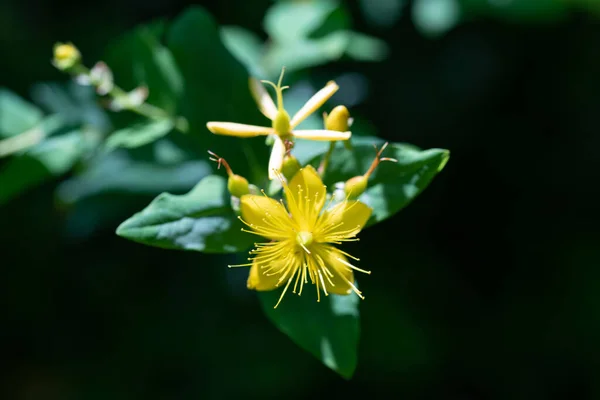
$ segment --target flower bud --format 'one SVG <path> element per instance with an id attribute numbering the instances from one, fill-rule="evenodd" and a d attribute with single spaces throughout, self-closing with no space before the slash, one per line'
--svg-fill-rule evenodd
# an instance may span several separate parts
<path id="1" fill-rule="evenodd" d="M 64 71 L 69 69 L 80 62 L 81 58 L 81 55 L 79 51 L 73 44 L 69 43 L 65 44 L 61 43 L 56 43 L 54 47 L 54 54 L 53 63 L 55 67 L 59 69 Z"/>
<path id="2" fill-rule="evenodd" d="M 345 132 L 349 130 L 349 124 L 350 114 L 348 110 L 345 106 L 340 105 L 334 108 L 329 115 L 325 118 L 325 129 L 330 130 L 336 131 Z"/>
<path id="3" fill-rule="evenodd" d="M 231 174 L 228 179 L 228 183 L 227 185 L 228 189 L 232 196 L 236 197 L 240 197 L 250 192 L 249 188 L 249 184 L 247 180 L 243 177 L 239 175 L 235 174 Z"/>
<path id="4" fill-rule="evenodd" d="M 367 187 L 368 177 L 363 175 L 359 176 L 356 176 L 346 181 L 344 188 L 344 191 L 347 196 L 351 198 L 357 198 L 365 191 Z"/>
<path id="5" fill-rule="evenodd" d="M 282 167 L 281 171 L 284 176 L 288 181 L 292 179 L 295 174 L 300 170 L 301 166 L 299 162 L 295 157 L 287 154 L 284 158 Z"/>

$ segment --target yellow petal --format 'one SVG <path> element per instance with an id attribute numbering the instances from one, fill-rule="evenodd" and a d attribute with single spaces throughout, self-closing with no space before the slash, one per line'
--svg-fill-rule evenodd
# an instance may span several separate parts
<path id="1" fill-rule="evenodd" d="M 304 139 L 322 141 L 335 141 L 348 140 L 351 136 L 351 132 L 342 132 L 330 130 L 292 130 L 292 135 L 297 138 Z"/>
<path id="2" fill-rule="evenodd" d="M 243 124 L 227 122 L 208 122 L 207 127 L 212 133 L 216 134 L 232 136 L 243 137 L 253 137 L 263 135 L 267 135 L 273 133 L 273 128 Z"/>
<path id="3" fill-rule="evenodd" d="M 352 269 L 347 266 L 344 262 L 348 262 L 346 257 L 338 251 L 332 248 L 333 249 L 321 255 L 326 267 L 333 274 L 328 279 L 324 279 L 327 292 L 336 294 L 345 295 L 350 294 L 353 290 L 354 277 Z"/>
<path id="4" fill-rule="evenodd" d="M 323 213 L 315 230 L 315 240 L 323 242 L 330 242 L 340 238 L 348 238 L 356 235 L 364 226 L 372 214 L 372 209 L 358 200 L 352 201 L 345 201 L 338 204 Z"/>
<path id="5" fill-rule="evenodd" d="M 326 86 L 320 90 L 308 100 L 300 110 L 295 114 L 290 123 L 292 129 L 302 122 L 305 119 L 319 108 L 339 89 L 338 85 L 335 82 L 331 81 L 326 84 Z"/>
<path id="6" fill-rule="evenodd" d="M 241 213 L 243 221 L 256 233 L 269 239 L 280 240 L 290 237 L 294 232 L 294 225 L 289 215 L 281 203 L 262 195 L 243 195 L 240 200 Z"/>
<path id="7" fill-rule="evenodd" d="M 284 158 L 286 150 L 285 145 L 283 141 L 279 136 L 275 135 L 274 138 L 275 138 L 269 161 L 268 170 L 269 179 L 271 180 L 275 179 L 278 175 L 282 168 Z"/>
<path id="8" fill-rule="evenodd" d="M 249 81 L 251 94 L 256 102 L 261 113 L 271 120 L 275 119 L 277 112 L 277 108 L 275 104 L 262 83 L 258 80 L 251 77 Z"/>
<path id="9" fill-rule="evenodd" d="M 301 169 L 292 179 L 289 184 L 284 186 L 284 191 L 289 209 L 294 219 L 298 223 L 300 230 L 307 231 L 311 231 L 315 224 L 326 199 L 326 188 L 322 182 L 320 177 L 313 167 L 309 165 Z"/>
<path id="10" fill-rule="evenodd" d="M 249 273 L 247 284 L 248 289 L 260 291 L 268 291 L 273 290 L 277 288 L 277 284 L 280 277 L 280 274 L 270 275 L 265 275 L 265 267 L 261 268 L 255 259 L 254 260 Z"/>

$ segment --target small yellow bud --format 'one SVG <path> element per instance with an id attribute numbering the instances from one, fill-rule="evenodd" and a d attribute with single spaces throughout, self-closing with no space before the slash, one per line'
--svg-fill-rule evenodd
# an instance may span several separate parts
<path id="1" fill-rule="evenodd" d="M 348 131 L 349 125 L 350 114 L 348 110 L 345 106 L 341 106 L 341 105 L 334 108 L 329 115 L 325 118 L 325 129 L 330 130 L 344 132 Z"/>
<path id="2" fill-rule="evenodd" d="M 67 70 L 71 68 L 78 63 L 81 59 L 81 55 L 79 51 L 73 44 L 69 43 L 65 44 L 61 43 L 57 43 L 54 47 L 54 58 L 53 62 L 56 67 L 61 70 Z"/>
<path id="3" fill-rule="evenodd" d="M 249 187 L 249 183 L 245 178 L 241 176 L 236 174 L 231 174 L 228 179 L 228 189 L 232 196 L 236 197 L 240 197 L 250 192 Z"/>
<path id="4" fill-rule="evenodd" d="M 282 167 L 281 171 L 285 178 L 289 180 L 300 170 L 301 166 L 299 162 L 295 157 L 287 154 L 284 158 Z"/>
<path id="5" fill-rule="evenodd" d="M 348 197 L 352 198 L 356 198 L 361 195 L 365 191 L 367 187 L 368 177 L 363 175 L 361 176 L 356 176 L 346 181 L 344 188 L 345 193 Z"/>

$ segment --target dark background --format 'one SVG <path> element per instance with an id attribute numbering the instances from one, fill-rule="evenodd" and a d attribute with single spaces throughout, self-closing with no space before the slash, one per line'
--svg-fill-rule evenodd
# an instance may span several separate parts
<path id="1" fill-rule="evenodd" d="M 128 205 L 106 218 L 110 222 L 83 238 L 71 233 L 74 226 L 84 225 L 98 207 L 63 209 L 54 200 L 55 181 L 41 185 L 0 209 L 0 279 L 2 384 L 9 399 L 174 399 L 247 397 L 288 398 L 363 396 L 379 398 L 388 394 L 407 399 L 600 399 L 600 240 L 598 211 L 600 96 L 600 25 L 589 9 L 572 7 L 546 19 L 547 9 L 532 6 L 527 18 L 472 12 L 444 36 L 429 37 L 418 30 L 407 10 L 391 27 L 368 23 L 357 3 L 347 1 L 356 30 L 382 38 L 390 47 L 390 57 L 379 63 L 336 62 L 319 68 L 321 75 L 348 70 L 366 75 L 369 83 L 369 96 L 356 110 L 369 119 L 384 139 L 450 149 L 452 157 L 444 170 L 415 202 L 395 217 L 361 234 L 361 241 L 349 248 L 373 274 L 360 281 L 366 300 L 361 304 L 362 330 L 357 374 L 347 383 L 297 347 L 265 319 L 254 293 L 245 290 L 245 271 L 226 269 L 227 257 L 193 254 L 149 248 L 117 237 L 113 232 L 118 223 L 148 203 L 153 196 L 114 197 Z M 32 0 L 4 0 L 0 6 L 0 84 L 28 98 L 32 82 L 67 79 L 50 65 L 52 44 L 57 41 L 75 40 L 90 61 L 100 58 L 108 42 L 137 24 L 158 17 L 173 17 L 185 9 L 189 2 L 167 0 L 83 2 Z M 262 17 L 270 1 L 201 2 L 221 24 L 238 25 L 260 33 Z"/>

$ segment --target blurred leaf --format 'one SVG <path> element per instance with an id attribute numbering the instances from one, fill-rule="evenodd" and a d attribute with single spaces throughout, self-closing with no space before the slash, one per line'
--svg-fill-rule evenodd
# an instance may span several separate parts
<path id="1" fill-rule="evenodd" d="M 347 379 L 353 376 L 357 363 L 357 349 L 359 337 L 359 320 L 360 316 L 358 308 L 359 299 L 354 293 L 346 296 L 332 294 L 322 297 L 320 303 L 306 295 L 300 296 L 288 294 L 282 301 L 276 310 L 272 307 L 277 303 L 280 294 L 279 290 L 258 293 L 263 309 L 268 317 L 277 327 L 281 331 L 291 338 L 296 344 L 316 357 L 325 365 Z"/>
<path id="2" fill-rule="evenodd" d="M 241 63 L 247 68 L 250 74 L 258 78 L 262 78 L 266 79 L 262 70 L 261 64 L 261 60 L 263 49 L 263 44 L 260 38 L 252 32 L 244 28 L 236 26 L 222 26 L 220 30 L 221 38 L 224 44 L 227 48 L 237 59 Z"/>
<path id="3" fill-rule="evenodd" d="M 312 2 L 280 2 L 272 6 L 267 12 L 264 19 L 264 29 L 272 39 L 276 42 L 284 43 L 289 42 L 297 42 L 307 37 L 314 31 L 320 27 L 326 20 L 328 15 L 332 13 L 339 5 L 336 1 L 323 0 Z"/>
<path id="4" fill-rule="evenodd" d="M 227 187 L 227 180 L 219 176 L 212 175 L 204 178 L 188 193 L 184 195 L 173 195 L 166 193 L 160 195 L 142 211 L 136 214 L 121 224 L 116 231 L 118 235 L 143 244 L 170 249 L 202 251 L 203 252 L 228 253 L 241 251 L 246 249 L 252 245 L 254 237 L 241 231 L 241 225 L 230 205 L 230 197 Z"/>
<path id="5" fill-rule="evenodd" d="M 386 27 L 390 27 L 399 19 L 406 4 L 406 0 L 360 0 L 360 5 L 363 13 L 369 23 L 380 26 Z"/>
<path id="6" fill-rule="evenodd" d="M 351 58 L 362 61 L 381 61 L 386 58 L 388 51 L 388 45 L 383 41 L 374 37 L 355 32 L 349 32 L 348 45 L 346 49 L 346 54 Z"/>
<path id="7" fill-rule="evenodd" d="M 108 137 L 105 143 L 106 148 L 110 150 L 121 147 L 126 148 L 133 148 L 142 146 L 155 141 L 168 134 L 173 129 L 173 122 L 167 118 L 163 120 L 153 121 L 149 121 L 141 123 L 116 131 Z"/>
<path id="8" fill-rule="evenodd" d="M 257 184 L 266 181 L 266 166 L 259 165 L 257 160 L 268 160 L 269 149 L 264 144 L 264 138 L 242 139 L 213 135 L 206 128 L 206 121 L 226 121 L 270 126 L 270 122 L 261 115 L 250 93 L 248 72 L 227 50 L 221 42 L 217 25 L 211 16 L 201 8 L 196 6 L 190 8 L 175 20 L 167 33 L 167 45 L 172 52 L 185 80 L 185 90 L 180 106 L 183 116 L 187 118 L 190 126 L 188 137 L 197 141 L 195 148 L 205 151 L 209 149 L 230 160 L 236 160 L 232 168 L 247 171 L 246 177 Z"/>
<path id="9" fill-rule="evenodd" d="M 207 161 L 190 159 L 190 156 L 167 140 L 163 139 L 153 143 L 149 146 L 132 150 L 118 149 L 109 153 L 100 155 L 93 160 L 82 173 L 71 178 L 60 185 L 58 191 L 61 201 L 70 204 L 92 196 L 108 193 L 122 193 L 156 195 L 164 191 L 175 192 L 183 192 L 188 190 L 211 171 Z"/>
<path id="10" fill-rule="evenodd" d="M 32 99 L 49 113 L 60 115 L 68 124 L 82 124 L 87 125 L 96 129 L 100 132 L 109 132 L 111 128 L 110 120 L 105 110 L 100 107 L 99 102 L 93 87 L 80 85 L 72 81 L 70 81 L 65 84 L 54 82 L 44 82 L 33 85 L 31 92 Z"/>
<path id="11" fill-rule="evenodd" d="M 43 114 L 37 107 L 31 104 L 12 92 L 4 88 L 0 88 L 0 137 L 8 137 L 22 133 L 32 128 L 41 121 Z"/>
<path id="12" fill-rule="evenodd" d="M 307 39 L 269 47 L 265 56 L 264 63 L 267 73 L 271 75 L 276 74 L 283 64 L 289 71 L 312 67 L 336 60 L 342 57 L 349 44 L 350 37 L 349 32 L 339 31 L 318 39 Z"/>
<path id="13" fill-rule="evenodd" d="M 172 115 L 176 114 L 176 107 L 183 90 L 183 78 L 170 51 L 160 43 L 160 38 L 164 32 L 164 23 L 160 21 L 140 26 L 109 47 L 106 56 L 106 61 L 113 72 L 117 84 L 127 90 L 143 85 L 149 89 L 148 103 L 164 109 Z"/>
<path id="14" fill-rule="evenodd" d="M 449 150 L 437 149 L 421 150 L 414 146 L 403 144 L 390 144 L 382 156 L 398 159 L 398 163 L 388 162 L 382 162 L 371 177 L 367 190 L 361 195 L 359 199 L 373 208 L 373 214 L 367 225 L 374 224 L 392 216 L 406 206 L 427 187 L 434 177 L 442 170 L 449 158 Z M 362 143 L 353 140 L 353 151 L 342 148 L 333 153 L 324 177 L 324 184 L 334 187 L 337 182 L 343 182 L 352 177 L 364 174 L 372 162 L 376 154 L 372 144 Z M 320 162 L 320 156 L 311 162 L 315 166 Z"/>
<path id="15" fill-rule="evenodd" d="M 459 21 L 461 9 L 458 0 L 417 0 L 413 3 L 412 10 L 412 18 L 415 25 L 422 34 L 426 36 L 435 37 L 442 35 L 453 28 Z"/>
<path id="16" fill-rule="evenodd" d="M 20 193 L 38 184 L 48 177 L 54 177 L 66 173 L 81 156 L 86 149 L 81 131 L 73 131 L 61 135 L 48 138 L 21 155 L 13 157 L 0 171 L 0 204 L 7 202 Z"/>

